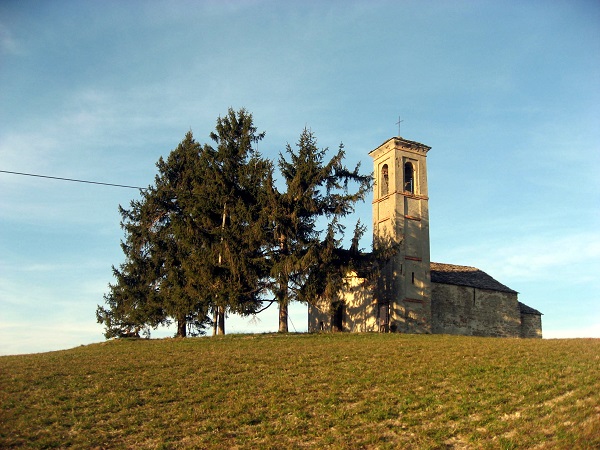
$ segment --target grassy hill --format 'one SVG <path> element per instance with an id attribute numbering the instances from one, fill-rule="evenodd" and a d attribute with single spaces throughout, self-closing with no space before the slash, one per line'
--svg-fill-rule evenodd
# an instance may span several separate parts
<path id="1" fill-rule="evenodd" d="M 0 357 L 0 447 L 53 448 L 370 448 L 600 448 L 600 340 L 530 340 L 384 334 L 304 334 L 300 335 L 246 335 L 178 340 L 120 340 L 43 354 Z"/>

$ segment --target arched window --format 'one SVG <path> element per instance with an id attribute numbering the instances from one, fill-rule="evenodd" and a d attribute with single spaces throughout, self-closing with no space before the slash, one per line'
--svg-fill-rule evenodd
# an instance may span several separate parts
<path id="1" fill-rule="evenodd" d="M 389 180 L 388 165 L 384 164 L 381 170 L 381 195 L 382 197 L 388 195 L 389 191 Z"/>
<path id="2" fill-rule="evenodd" d="M 404 191 L 412 193 L 414 193 L 414 167 L 412 163 L 410 162 L 406 162 L 404 166 Z"/>

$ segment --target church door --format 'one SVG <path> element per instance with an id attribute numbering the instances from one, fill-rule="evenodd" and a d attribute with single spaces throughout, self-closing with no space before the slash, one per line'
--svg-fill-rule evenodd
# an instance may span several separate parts
<path id="1" fill-rule="evenodd" d="M 389 305 L 387 304 L 379 304 L 379 332 L 388 332 L 389 330 Z"/>
<path id="2" fill-rule="evenodd" d="M 343 331 L 343 324 L 344 308 L 344 304 L 345 303 L 341 302 L 336 305 L 332 317 L 332 331 L 336 331 L 340 332 Z"/>

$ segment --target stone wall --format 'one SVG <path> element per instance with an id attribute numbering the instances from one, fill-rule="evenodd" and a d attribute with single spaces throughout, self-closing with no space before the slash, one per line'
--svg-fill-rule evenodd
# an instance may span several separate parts
<path id="1" fill-rule="evenodd" d="M 531 314 L 521 313 L 521 320 L 520 337 L 525 338 L 542 338 L 542 331 L 541 316 L 536 314 Z"/>
<path id="2" fill-rule="evenodd" d="M 432 332 L 438 334 L 505 337 L 519 337 L 521 333 L 521 319 L 518 307 L 517 294 L 469 287 L 437 283 L 432 283 Z"/>
<path id="3" fill-rule="evenodd" d="M 407 298 L 402 303 L 391 305 L 392 317 L 390 328 L 391 332 L 398 332 L 412 334 L 429 334 L 432 332 L 431 325 L 431 312 L 428 300 L 418 300 Z"/>
<path id="4" fill-rule="evenodd" d="M 431 332 L 437 334 L 445 334 L 475 336 L 538 338 L 542 338 L 541 315 L 520 312 L 518 304 L 517 293 L 498 291 L 440 283 L 431 283 Z M 342 306 L 340 312 L 336 318 L 329 301 L 324 301 L 308 307 L 308 332 L 326 331 L 365 332 L 381 331 L 378 323 L 377 302 L 374 298 L 372 288 L 365 279 L 354 276 L 346 278 L 346 287 L 335 301 Z M 414 333 L 423 332 L 415 327 L 411 327 L 409 322 L 421 318 L 422 314 L 411 316 L 411 312 L 422 304 L 414 302 L 408 304 L 409 308 L 403 308 L 407 305 L 392 305 L 391 315 L 398 316 L 391 322 L 393 327 L 391 331 L 397 332 Z"/>

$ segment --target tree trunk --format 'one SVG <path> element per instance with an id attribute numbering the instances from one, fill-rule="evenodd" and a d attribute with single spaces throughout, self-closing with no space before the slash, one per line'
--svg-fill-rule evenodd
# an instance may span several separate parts
<path id="1" fill-rule="evenodd" d="M 225 335 L 225 307 L 217 306 L 215 314 L 215 319 L 213 327 L 213 336 L 216 332 L 217 335 Z M 224 230 L 226 224 L 227 212 L 227 202 L 224 202 L 223 210 L 221 230 Z M 222 263 L 222 253 L 220 250 L 218 258 L 218 263 L 220 267 Z M 221 236 L 221 245 L 223 242 L 223 236 Z"/>
<path id="2" fill-rule="evenodd" d="M 177 324 L 177 337 L 186 337 L 187 327 L 186 328 L 187 322 L 185 318 L 186 317 L 178 319 Z"/>
<path id="3" fill-rule="evenodd" d="M 287 333 L 288 331 L 288 303 L 287 301 L 283 301 L 279 303 L 279 329 L 278 331 L 282 333 Z"/>
<path id="4" fill-rule="evenodd" d="M 212 328 L 213 328 L 212 336 L 216 336 L 217 335 L 218 325 L 218 317 L 219 317 L 218 313 L 218 309 L 219 308 L 215 307 L 213 313 L 213 324 Z"/>
<path id="5" fill-rule="evenodd" d="M 220 335 L 225 335 L 225 308 L 223 307 L 219 307 L 218 310 L 218 321 L 217 319 L 218 325 L 217 334 Z"/>

